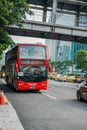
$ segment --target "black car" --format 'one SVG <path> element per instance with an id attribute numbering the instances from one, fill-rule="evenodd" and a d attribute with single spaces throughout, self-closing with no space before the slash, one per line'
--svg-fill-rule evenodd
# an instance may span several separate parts
<path id="1" fill-rule="evenodd" d="M 77 85 L 77 91 L 76 92 L 78 102 L 79 101 L 83 101 L 83 100 L 87 101 L 87 81 L 85 81 L 81 82 L 81 83 Z"/>

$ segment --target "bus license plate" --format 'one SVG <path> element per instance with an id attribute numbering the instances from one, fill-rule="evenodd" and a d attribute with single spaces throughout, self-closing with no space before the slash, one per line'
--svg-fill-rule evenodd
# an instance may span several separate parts
<path id="1" fill-rule="evenodd" d="M 35 85 L 31 85 L 30 88 L 31 89 L 35 89 Z"/>

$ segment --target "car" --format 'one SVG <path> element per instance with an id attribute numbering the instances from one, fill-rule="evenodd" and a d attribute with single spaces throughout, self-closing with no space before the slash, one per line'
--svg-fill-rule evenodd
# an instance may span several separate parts
<path id="1" fill-rule="evenodd" d="M 6 66 L 4 64 L 1 68 L 0 73 L 0 77 L 5 78 L 5 76 Z"/>
<path id="2" fill-rule="evenodd" d="M 78 102 L 79 101 L 83 101 L 83 100 L 87 101 L 87 81 L 82 81 L 84 82 L 79 83 L 77 86 L 76 94 Z"/>
<path id="3" fill-rule="evenodd" d="M 70 82 L 74 82 L 75 80 L 75 75 L 73 74 L 69 74 L 67 78 L 67 81 Z"/>
<path id="4" fill-rule="evenodd" d="M 78 74 L 76 74 L 75 77 L 75 82 L 80 83 L 81 83 L 82 79 L 82 75 Z"/>
<path id="5" fill-rule="evenodd" d="M 57 73 L 53 72 L 51 73 L 50 73 L 48 77 L 49 79 L 53 79 L 54 81 L 56 74 Z"/>
<path id="6" fill-rule="evenodd" d="M 80 83 L 82 80 L 82 76 L 79 74 L 69 74 L 67 78 L 67 81 L 70 82 L 75 82 Z"/>
<path id="7" fill-rule="evenodd" d="M 0 77 L 3 78 L 5 77 L 5 72 L 1 71 L 0 72 Z"/>
<path id="8" fill-rule="evenodd" d="M 50 79 L 51 73 L 48 73 L 48 79 Z"/>
<path id="9" fill-rule="evenodd" d="M 54 76 L 54 80 L 58 81 L 61 76 L 61 74 L 57 74 Z"/>
<path id="10" fill-rule="evenodd" d="M 63 82 L 67 82 L 67 78 L 68 76 L 63 74 L 60 76 L 58 81 Z"/>

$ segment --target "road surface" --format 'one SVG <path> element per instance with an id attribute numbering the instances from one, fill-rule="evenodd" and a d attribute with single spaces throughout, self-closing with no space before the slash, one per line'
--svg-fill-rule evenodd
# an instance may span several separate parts
<path id="1" fill-rule="evenodd" d="M 85 102 L 78 102 L 76 99 L 76 85 L 75 83 L 71 83 L 61 82 L 50 80 L 48 82 L 48 89 L 47 91 L 33 92 L 26 91 L 18 92 L 15 91 L 10 87 L 4 84 L 3 79 L 0 79 L 0 88 L 5 90 L 4 91 L 6 96 L 13 106 L 17 112 L 19 118 L 25 130 L 87 130 L 87 103 Z"/>

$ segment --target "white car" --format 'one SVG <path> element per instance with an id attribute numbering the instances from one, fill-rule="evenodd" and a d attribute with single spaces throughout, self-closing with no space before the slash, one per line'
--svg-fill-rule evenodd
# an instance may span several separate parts
<path id="1" fill-rule="evenodd" d="M 81 83 L 77 85 L 77 89 L 76 93 L 77 97 L 77 100 L 80 101 L 86 100 L 87 102 L 87 81 L 85 81 L 81 82 Z"/>

